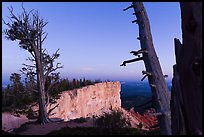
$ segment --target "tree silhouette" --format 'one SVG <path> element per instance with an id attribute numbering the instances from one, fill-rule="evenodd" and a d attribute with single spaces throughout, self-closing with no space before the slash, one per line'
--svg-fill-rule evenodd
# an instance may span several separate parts
<path id="1" fill-rule="evenodd" d="M 3 20 L 4 24 L 8 27 L 4 31 L 5 36 L 8 40 L 15 41 L 19 41 L 19 47 L 25 50 L 30 53 L 31 57 L 30 56 L 27 60 L 32 61 L 32 65 L 28 64 L 23 64 L 24 67 L 23 67 L 21 71 L 25 74 L 29 74 L 35 76 L 37 83 L 37 88 L 36 92 L 40 93 L 39 94 L 39 116 L 37 122 L 44 123 L 42 124 L 51 122 L 48 115 L 47 110 L 47 106 L 49 102 L 49 98 L 48 93 L 52 86 L 56 83 L 59 78 L 59 73 L 54 73 L 56 70 L 63 67 L 58 63 L 54 65 L 54 61 L 61 55 L 58 53 L 59 49 L 52 55 L 49 55 L 46 49 L 42 46 L 44 41 L 47 37 L 48 33 L 45 32 L 44 29 L 48 22 L 44 21 L 44 19 L 40 17 L 38 11 L 30 10 L 32 11 L 27 12 L 23 6 L 22 4 L 23 13 L 19 15 L 18 16 L 13 13 L 13 10 L 12 5 L 9 9 L 10 13 L 10 22 L 5 22 L 5 20 Z M 49 76 L 53 77 L 52 78 L 51 82 L 46 91 L 45 87 L 45 83 Z"/>

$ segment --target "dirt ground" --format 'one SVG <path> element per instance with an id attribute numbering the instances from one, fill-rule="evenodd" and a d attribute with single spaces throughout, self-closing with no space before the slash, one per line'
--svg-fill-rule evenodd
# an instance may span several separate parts
<path id="1" fill-rule="evenodd" d="M 68 127 L 72 127 L 70 128 L 77 127 L 93 127 L 94 125 L 93 119 L 87 119 L 86 122 L 81 123 L 73 121 L 63 122 L 64 121 L 60 122 L 56 122 L 45 124 L 44 125 L 31 123 L 25 125 L 20 128 L 22 129 L 16 132 L 16 133 L 20 135 L 45 135 L 51 132 L 56 130 L 60 130 L 61 128 Z"/>

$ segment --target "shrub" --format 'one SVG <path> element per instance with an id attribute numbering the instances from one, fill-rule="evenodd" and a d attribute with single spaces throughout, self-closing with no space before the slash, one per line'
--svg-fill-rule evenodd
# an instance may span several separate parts
<path id="1" fill-rule="evenodd" d="M 83 123 L 87 121 L 85 118 L 82 117 L 72 120 L 77 123 Z"/>
<path id="2" fill-rule="evenodd" d="M 137 124 L 138 128 L 142 128 L 143 126 L 141 122 L 140 122 L 138 126 Z"/>
<path id="3" fill-rule="evenodd" d="M 123 117 L 123 115 L 122 111 L 116 110 L 112 111 L 110 112 L 112 113 L 105 113 L 101 116 L 96 119 L 95 122 L 96 126 L 98 127 L 112 129 L 116 129 L 121 128 L 130 127 L 130 122 L 127 118 Z"/>

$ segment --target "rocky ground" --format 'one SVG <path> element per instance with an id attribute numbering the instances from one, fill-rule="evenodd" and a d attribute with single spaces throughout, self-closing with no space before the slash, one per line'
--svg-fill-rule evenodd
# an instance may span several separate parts
<path id="1" fill-rule="evenodd" d="M 78 127 L 96 127 L 96 125 L 94 123 L 95 118 L 87 118 L 82 120 L 78 119 L 64 122 L 65 121 L 49 123 L 44 125 L 34 123 L 34 121 L 33 120 L 24 124 L 21 126 L 18 125 L 23 123 L 15 122 L 16 123 L 16 127 L 19 126 L 19 128 L 15 129 L 12 132 L 10 129 L 10 133 L 12 134 L 27 135 L 45 135 L 51 132 L 59 130 L 65 127 L 75 128 Z M 151 113 L 154 111 L 152 110 L 148 110 L 144 115 L 140 115 L 140 114 L 136 112 L 132 109 L 129 111 L 124 110 L 126 109 L 121 109 L 125 117 L 129 118 L 131 124 L 131 128 L 140 128 L 147 131 L 151 130 L 151 126 L 153 126 L 157 124 L 157 121 L 155 117 L 149 115 L 149 113 Z M 7 118 L 11 120 L 11 118 L 15 119 L 16 120 L 17 118 L 13 116 L 8 116 L 8 114 L 7 113 Z M 26 119 L 22 116 L 19 116 L 24 119 Z M 15 124 L 11 124 L 15 127 Z M 140 125 L 141 127 L 138 126 Z"/>

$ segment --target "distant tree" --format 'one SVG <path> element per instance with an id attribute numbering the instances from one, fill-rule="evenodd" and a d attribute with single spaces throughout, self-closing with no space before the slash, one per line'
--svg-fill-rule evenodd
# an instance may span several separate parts
<path id="1" fill-rule="evenodd" d="M 83 87 L 83 83 L 81 78 L 79 81 L 80 85 L 80 87 Z"/>
<path id="2" fill-rule="evenodd" d="M 38 94 L 37 89 L 37 84 L 35 78 L 35 76 L 30 74 L 27 74 L 25 80 L 25 92 L 26 92 L 28 96 L 26 97 L 28 97 L 30 101 L 36 101 L 37 99 L 37 92 Z"/>
<path id="3" fill-rule="evenodd" d="M 103 82 L 99 79 L 97 79 L 97 81 L 96 79 L 94 83 L 99 83 Z"/>
<path id="4" fill-rule="evenodd" d="M 4 30 L 4 33 L 7 39 L 13 41 L 19 41 L 19 47 L 25 50 L 32 56 L 27 59 L 32 62 L 32 65 L 24 64 L 23 63 L 24 67 L 23 66 L 22 71 L 25 75 L 29 73 L 33 75 L 37 76 L 37 91 L 39 95 L 39 116 L 37 121 L 41 123 L 48 123 L 52 121 L 49 118 L 48 113 L 46 108 L 49 102 L 48 95 L 48 93 L 52 86 L 55 84 L 59 77 L 59 73 L 54 74 L 53 71 L 54 72 L 58 69 L 64 67 L 59 65 L 61 63 L 57 63 L 55 67 L 54 62 L 60 55 L 59 52 L 58 54 L 59 48 L 53 55 L 49 55 L 46 49 L 42 47 L 43 43 L 47 37 L 48 33 L 45 32 L 44 29 L 48 22 L 44 21 L 44 19 L 40 17 L 38 11 L 33 12 L 35 11 L 32 10 L 28 12 L 25 9 L 22 4 L 23 13 L 19 15 L 18 16 L 13 13 L 13 9 L 12 7 L 8 8 L 10 12 L 10 22 L 5 22 L 5 20 L 3 20 L 4 23 L 8 28 Z M 52 73 L 52 79 L 54 76 L 54 79 L 46 91 L 45 88 L 45 83 L 48 78 Z"/>
<path id="5" fill-rule="evenodd" d="M 2 88 L 2 106 L 5 107 L 12 104 L 13 103 L 10 103 L 12 100 L 9 95 L 11 92 L 10 84 L 9 84 L 5 87 L 7 88 Z"/>
<path id="6" fill-rule="evenodd" d="M 21 75 L 17 73 L 12 73 L 10 77 L 10 81 L 12 82 L 11 88 L 12 88 L 13 95 L 13 99 L 15 100 L 13 105 L 16 106 L 22 105 L 21 104 L 21 102 L 22 96 L 21 96 L 24 90 L 24 87 L 22 82 L 21 81 Z"/>
<path id="7" fill-rule="evenodd" d="M 88 85 L 92 85 L 94 83 L 90 80 L 86 80 L 86 82 L 85 86 Z"/>
<path id="8" fill-rule="evenodd" d="M 73 84 L 74 89 L 76 86 L 76 79 L 74 78 L 72 82 Z"/>
<path id="9" fill-rule="evenodd" d="M 84 86 L 88 85 L 86 83 L 86 79 L 84 77 L 83 80 L 82 85 Z"/>
<path id="10" fill-rule="evenodd" d="M 70 88 L 70 82 L 68 78 L 66 80 L 66 90 L 69 90 Z"/>
<path id="11" fill-rule="evenodd" d="M 80 81 L 78 79 L 76 82 L 76 88 L 80 88 Z"/>
<path id="12" fill-rule="evenodd" d="M 21 81 L 21 75 L 17 73 L 12 73 L 10 77 L 10 81 L 12 82 L 12 86 L 11 86 L 13 90 L 14 93 L 16 94 L 20 94 L 21 91 L 22 93 L 24 89 L 23 88 L 23 83 Z"/>

